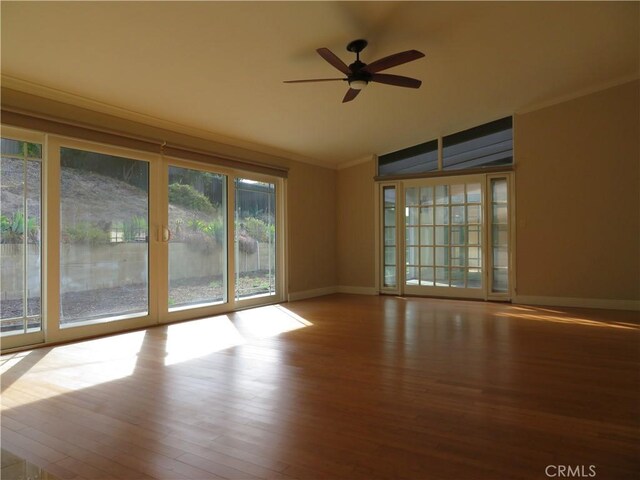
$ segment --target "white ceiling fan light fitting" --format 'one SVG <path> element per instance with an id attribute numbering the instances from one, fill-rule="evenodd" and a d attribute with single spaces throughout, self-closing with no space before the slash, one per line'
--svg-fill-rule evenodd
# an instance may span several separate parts
<path id="1" fill-rule="evenodd" d="M 368 82 L 365 80 L 353 80 L 348 82 L 351 89 L 357 90 L 361 90 L 365 88 L 367 86 Z"/>

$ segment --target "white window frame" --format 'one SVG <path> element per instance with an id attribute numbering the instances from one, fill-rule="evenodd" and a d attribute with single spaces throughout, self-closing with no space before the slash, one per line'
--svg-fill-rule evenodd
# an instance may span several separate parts
<path id="1" fill-rule="evenodd" d="M 47 316 L 46 304 L 47 294 L 46 290 L 47 268 L 47 254 L 46 250 L 47 234 L 46 222 L 48 215 L 47 188 L 45 180 L 46 176 L 47 163 L 46 160 L 47 138 L 45 134 L 28 130 L 2 125 L 0 135 L 4 138 L 21 141 L 40 144 L 42 146 L 41 173 L 40 179 L 41 183 L 41 214 L 41 238 L 40 242 L 41 268 L 41 284 L 40 282 L 41 304 L 40 312 L 41 322 L 41 331 L 15 334 L 2 337 L 0 343 L 3 350 L 31 345 L 35 345 L 43 343 L 46 337 L 47 323 Z"/>
<path id="2" fill-rule="evenodd" d="M 288 286 L 287 255 L 286 194 L 287 183 L 285 178 L 214 165 L 209 163 L 166 157 L 161 154 L 155 154 L 102 143 L 11 127 L 2 125 L 2 135 L 8 138 L 42 144 L 42 196 L 41 204 L 42 218 L 41 255 L 42 295 L 41 304 L 42 328 L 40 332 L 11 335 L 2 338 L 2 353 L 29 345 L 57 343 L 208 316 L 217 315 L 247 308 L 284 302 Z M 60 147 L 72 148 L 148 162 L 149 166 L 149 297 L 148 314 L 127 316 L 60 327 Z M 168 222 L 168 168 L 169 164 L 227 175 L 227 303 L 169 311 L 163 299 L 168 299 L 168 244 L 164 240 L 164 230 Z M 235 268 L 234 247 L 235 231 L 235 178 L 243 178 L 275 184 L 276 205 L 276 294 L 235 300 Z"/>

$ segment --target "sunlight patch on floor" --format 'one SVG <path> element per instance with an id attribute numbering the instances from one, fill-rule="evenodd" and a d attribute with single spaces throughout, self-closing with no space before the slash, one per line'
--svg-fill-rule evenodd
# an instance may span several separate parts
<path id="1" fill-rule="evenodd" d="M 245 339 L 231 321 L 227 315 L 213 317 L 171 325 L 167 328 L 166 356 L 164 364 L 168 366 L 206 356 L 215 352 L 245 343 Z"/>
<path id="2" fill-rule="evenodd" d="M 51 350 L 46 362 L 42 363 L 39 373 L 43 373 L 49 370 L 55 370 L 58 378 L 62 377 L 66 380 L 64 386 L 70 389 L 84 388 L 130 376 L 134 372 L 138 359 L 138 354 L 144 341 L 145 331 L 136 331 L 57 347 Z M 95 360 L 87 362 L 87 357 Z"/>
<path id="3" fill-rule="evenodd" d="M 560 315 L 554 315 L 548 314 L 543 311 L 539 311 L 523 308 L 518 308 L 518 310 L 529 310 L 537 313 L 523 313 L 503 312 L 494 314 L 499 317 L 512 318 L 548 322 L 587 326 L 605 328 L 611 328 L 631 330 L 640 330 L 640 325 L 626 322 L 610 321 L 601 321 L 584 318 L 576 317 L 565 313 Z"/>
<path id="4" fill-rule="evenodd" d="M 279 305 L 273 305 L 244 310 L 233 314 L 217 316 L 168 326 L 165 365 L 171 365 L 203 357 L 228 348 L 244 344 L 253 339 L 273 337 L 282 333 L 299 329 L 313 324 L 288 309 Z"/>
<path id="5" fill-rule="evenodd" d="M 275 336 L 285 332 L 296 330 L 312 325 L 312 323 L 304 319 L 290 310 L 279 305 L 273 305 L 241 311 L 236 313 L 238 327 L 242 330 L 245 335 L 255 338 L 263 338 Z"/>

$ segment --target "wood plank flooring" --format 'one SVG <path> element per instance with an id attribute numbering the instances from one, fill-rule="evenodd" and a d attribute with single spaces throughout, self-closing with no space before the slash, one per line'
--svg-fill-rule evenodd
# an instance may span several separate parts
<path id="1" fill-rule="evenodd" d="M 567 465 L 588 475 L 592 465 L 597 479 L 640 478 L 640 325 L 637 312 L 524 307 L 500 304 L 414 298 L 332 295 L 83 342 L 2 356 L 2 447 L 63 479 L 543 479 Z"/>

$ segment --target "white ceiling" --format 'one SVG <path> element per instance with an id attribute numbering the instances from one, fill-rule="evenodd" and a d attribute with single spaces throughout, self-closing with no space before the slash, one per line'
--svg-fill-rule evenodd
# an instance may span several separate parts
<path id="1" fill-rule="evenodd" d="M 277 149 L 294 158 L 332 166 L 395 150 L 505 116 L 557 98 L 639 75 L 639 2 L 466 2 L 2 2 L 2 72 L 5 85 L 16 79 L 124 109 L 249 144 L 260 150 Z M 351 103 L 340 103 L 347 87 L 343 83 L 283 84 L 282 80 L 341 76 L 314 51 L 326 46 L 349 64 L 354 55 L 344 49 L 348 41 L 365 37 L 370 44 L 361 57 L 366 62 L 407 49 L 423 50 L 427 57 L 384 72 L 420 78 L 424 83 L 418 91 L 373 83 Z"/>

